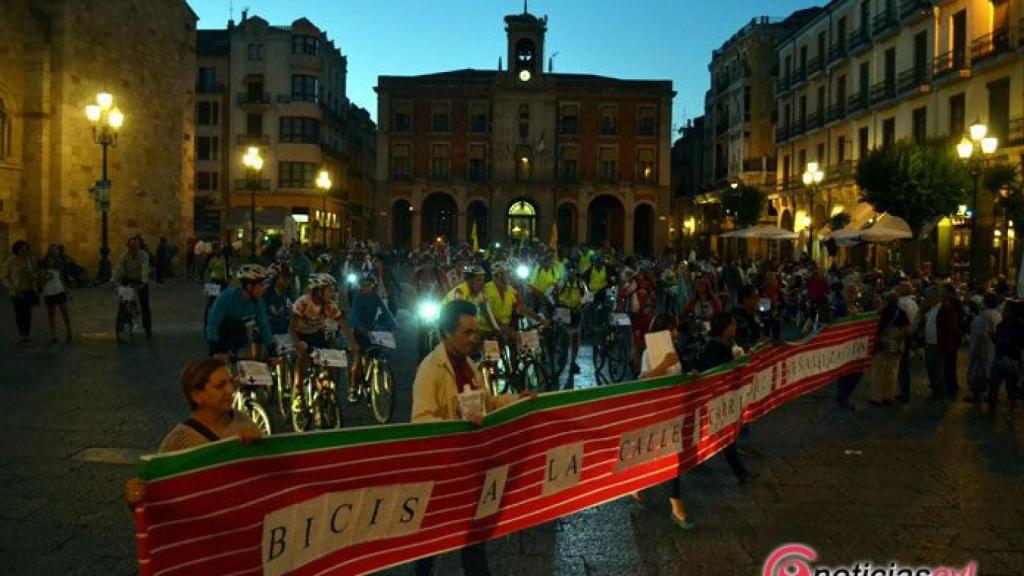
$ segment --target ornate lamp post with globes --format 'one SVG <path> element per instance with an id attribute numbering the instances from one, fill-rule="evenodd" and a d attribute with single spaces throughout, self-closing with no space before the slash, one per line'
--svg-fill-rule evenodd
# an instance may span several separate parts
<path id="1" fill-rule="evenodd" d="M 820 184 L 823 180 L 825 175 L 824 171 L 820 169 L 818 162 L 810 162 L 806 164 L 806 169 L 802 176 L 802 180 L 804 184 L 808 189 L 808 207 L 805 224 L 808 232 L 808 257 L 813 259 L 813 213 L 814 197 Z"/>
<path id="2" fill-rule="evenodd" d="M 979 182 L 986 160 L 998 149 L 998 138 L 988 136 L 988 127 L 978 119 L 970 126 L 968 135 L 964 136 L 956 146 L 957 155 L 967 163 L 973 180 L 973 197 L 971 209 L 971 256 L 970 277 L 971 285 L 975 287 L 981 265 L 983 254 L 979 251 L 984 248 L 978 246 L 977 228 L 980 212 L 978 200 Z"/>
<path id="3" fill-rule="evenodd" d="M 94 194 L 97 208 L 102 214 L 102 227 L 98 281 L 107 282 L 111 276 L 111 265 L 109 257 L 108 226 L 108 216 L 110 201 L 110 182 L 108 178 L 108 148 L 116 146 L 118 133 L 124 122 L 124 115 L 118 108 L 113 105 L 113 96 L 105 91 L 96 95 L 96 103 L 87 105 L 85 110 L 86 116 L 92 126 L 93 141 L 102 147 L 102 177 L 91 190 Z"/>
<path id="4" fill-rule="evenodd" d="M 256 188 L 261 185 L 259 178 L 264 162 L 257 147 L 251 145 L 242 159 L 243 163 L 247 170 L 247 178 L 251 194 L 250 227 L 250 253 L 252 258 L 256 259 L 256 240 L 255 235 L 256 225 L 255 221 L 256 205 Z"/>
<path id="5" fill-rule="evenodd" d="M 322 209 L 320 217 L 321 237 L 322 244 L 326 249 L 327 243 L 327 224 L 328 222 L 326 210 L 326 199 L 332 185 L 332 181 L 327 170 L 322 169 L 319 173 L 315 183 L 317 187 L 322 193 Z"/>

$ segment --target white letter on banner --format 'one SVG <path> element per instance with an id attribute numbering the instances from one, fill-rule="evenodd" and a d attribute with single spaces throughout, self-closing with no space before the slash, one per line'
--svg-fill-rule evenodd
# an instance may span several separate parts
<path id="1" fill-rule="evenodd" d="M 291 532 L 289 545 L 293 550 L 292 567 L 298 567 L 311 561 L 326 553 L 325 547 L 324 531 L 327 527 L 328 518 L 326 512 L 326 497 L 322 496 L 298 504 L 294 506 L 296 510 L 294 521 L 294 528 Z"/>
<path id="2" fill-rule="evenodd" d="M 694 411 L 692 441 L 693 448 L 698 446 L 702 436 L 701 408 L 698 406 Z"/>
<path id="3" fill-rule="evenodd" d="M 408 535 L 418 531 L 426 512 L 433 486 L 433 482 L 406 484 L 398 487 L 396 505 L 387 537 L 395 537 Z"/>
<path id="4" fill-rule="evenodd" d="M 508 473 L 509 465 L 503 465 L 488 470 L 484 481 L 475 516 L 476 520 L 495 513 L 499 510 L 504 491 Z"/>
<path id="5" fill-rule="evenodd" d="M 326 494 L 326 518 L 324 524 L 325 546 L 325 554 L 358 543 L 361 535 L 354 529 L 356 520 L 360 512 L 360 508 L 365 490 L 354 490 Z"/>
<path id="6" fill-rule="evenodd" d="M 653 425 L 623 433 L 620 439 L 620 447 L 614 472 L 619 472 L 665 456 L 681 452 L 683 445 L 682 430 L 685 417 L 681 416 L 673 419 L 663 421 Z"/>
<path id="7" fill-rule="evenodd" d="M 752 382 L 753 386 L 752 402 L 759 402 L 765 398 L 771 393 L 773 385 L 773 375 L 775 371 L 775 365 L 767 369 L 762 370 L 755 374 Z"/>
<path id="8" fill-rule="evenodd" d="M 399 496 L 398 492 L 399 486 L 391 485 L 387 486 L 367 488 L 364 495 L 362 505 L 356 523 L 356 530 L 362 534 L 361 542 L 371 541 L 387 537 L 391 522 L 392 515 L 396 507 L 396 502 Z"/>
<path id="9" fill-rule="evenodd" d="M 291 570 L 292 566 L 293 549 L 290 542 L 292 533 L 298 528 L 295 524 L 296 509 L 294 505 L 271 512 L 265 516 L 263 522 L 262 550 L 263 568 L 263 574 L 267 576 L 277 576 Z"/>
<path id="10" fill-rule="evenodd" d="M 545 474 L 542 489 L 542 495 L 547 496 L 577 485 L 579 481 L 583 463 L 583 442 L 557 447 L 547 452 Z"/>
<path id="11" fill-rule="evenodd" d="M 724 426 L 723 422 L 723 412 L 724 394 L 711 399 L 707 404 L 708 424 L 708 435 L 713 436 Z"/>

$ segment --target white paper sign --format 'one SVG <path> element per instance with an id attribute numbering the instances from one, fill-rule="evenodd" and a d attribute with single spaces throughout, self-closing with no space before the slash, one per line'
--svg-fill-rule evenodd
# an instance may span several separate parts
<path id="1" fill-rule="evenodd" d="M 536 351 L 540 350 L 540 344 L 538 332 L 534 330 L 533 330 L 519 332 L 521 344 L 524 349 L 531 351 Z"/>
<path id="2" fill-rule="evenodd" d="M 560 307 L 555 309 L 554 319 L 558 322 L 565 325 L 571 324 L 571 313 L 569 309 L 564 307 Z"/>
<path id="3" fill-rule="evenodd" d="M 483 346 L 483 356 L 486 361 L 491 361 L 498 362 L 501 358 L 499 342 L 493 340 L 485 340 Z"/>
<path id="4" fill-rule="evenodd" d="M 261 362 L 241 360 L 237 362 L 235 366 L 237 376 L 243 385 L 264 386 L 272 386 L 272 378 L 267 365 Z"/>
<path id="5" fill-rule="evenodd" d="M 214 283 L 206 283 L 204 286 L 204 294 L 208 297 L 215 297 L 219 295 L 221 291 L 221 285 Z"/>
<path id="6" fill-rule="evenodd" d="M 370 340 L 373 344 L 392 350 L 396 350 L 396 343 L 394 335 L 392 332 L 382 331 L 374 331 L 369 333 Z"/>
<path id="7" fill-rule="evenodd" d="M 118 295 L 120 301 L 125 302 L 134 301 L 136 298 L 136 292 L 134 288 L 130 286 L 119 286 L 117 291 Z"/>
<path id="8" fill-rule="evenodd" d="M 612 324 L 616 326 L 630 326 L 631 324 L 628 314 L 619 312 L 617 313 L 612 313 L 611 316 L 612 320 Z"/>
<path id="9" fill-rule="evenodd" d="M 483 389 L 474 389 L 462 392 L 457 395 L 460 414 L 464 420 L 468 420 L 477 418 L 481 418 L 486 414 L 485 397 L 485 393 Z"/>
<path id="10" fill-rule="evenodd" d="M 659 366 L 669 353 L 674 352 L 674 347 L 670 331 L 666 330 L 658 332 L 648 333 L 645 336 L 650 365 L 652 367 Z"/>
<path id="11" fill-rule="evenodd" d="M 285 355 L 294 352 L 294 341 L 291 334 L 281 334 L 279 335 L 274 335 L 273 339 L 278 355 Z"/>
<path id="12" fill-rule="evenodd" d="M 313 361 L 315 365 L 336 368 L 344 368 L 348 366 L 347 359 L 347 354 L 345 350 L 325 349 L 317 349 L 312 356 Z"/>
<path id="13" fill-rule="evenodd" d="M 595 293 L 587 291 L 582 298 L 581 302 L 584 304 L 588 304 L 594 301 L 594 294 Z"/>

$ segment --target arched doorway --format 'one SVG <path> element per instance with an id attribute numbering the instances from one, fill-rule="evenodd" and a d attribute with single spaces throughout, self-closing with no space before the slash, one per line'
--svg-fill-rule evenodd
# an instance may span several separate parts
<path id="1" fill-rule="evenodd" d="M 576 244 L 576 207 L 572 203 L 566 202 L 558 206 L 557 219 L 558 243 L 560 247 L 568 247 Z"/>
<path id="2" fill-rule="evenodd" d="M 393 204 L 392 211 L 392 223 L 391 238 L 392 244 L 398 247 L 409 248 L 412 240 L 412 207 L 410 203 L 404 199 L 400 199 Z"/>
<path id="3" fill-rule="evenodd" d="M 438 192 L 430 195 L 424 200 L 421 212 L 421 242 L 429 243 L 440 237 L 448 241 L 455 240 L 457 231 L 457 208 L 455 200 L 448 194 Z"/>
<path id="4" fill-rule="evenodd" d="M 783 262 L 792 260 L 794 251 L 794 241 L 779 241 L 779 259 Z M 780 227 L 785 230 L 794 231 L 794 218 L 792 213 L 789 209 L 784 209 L 780 219 Z"/>
<path id="5" fill-rule="evenodd" d="M 588 243 L 592 246 L 598 247 L 607 242 L 617 250 L 622 250 L 624 243 L 624 209 L 622 204 L 616 197 L 608 195 L 602 195 L 593 199 L 588 208 Z"/>
<path id="6" fill-rule="evenodd" d="M 634 213 L 634 223 L 633 254 L 640 256 L 654 256 L 654 224 L 655 220 L 653 208 L 647 203 L 636 206 Z"/>
<path id="7" fill-rule="evenodd" d="M 527 240 L 537 236 L 537 211 L 535 205 L 527 200 L 521 199 L 512 203 L 507 212 L 507 219 L 506 236 L 511 240 Z"/>
<path id="8" fill-rule="evenodd" d="M 467 211 L 466 241 L 472 246 L 472 235 L 473 225 L 476 225 L 478 243 L 480 247 L 486 246 L 489 241 L 489 236 L 487 223 L 487 206 L 481 201 L 475 201 L 469 204 Z"/>

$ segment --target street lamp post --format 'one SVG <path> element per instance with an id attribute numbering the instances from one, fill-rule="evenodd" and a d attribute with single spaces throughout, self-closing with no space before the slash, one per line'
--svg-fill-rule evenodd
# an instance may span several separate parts
<path id="1" fill-rule="evenodd" d="M 101 180 L 97 182 L 92 190 L 95 195 L 97 208 L 101 211 L 102 221 L 100 257 L 98 277 L 98 281 L 105 282 L 111 278 L 111 265 L 109 257 L 108 226 L 108 217 L 110 198 L 110 183 L 108 179 L 108 148 L 116 147 L 118 133 L 123 124 L 124 116 L 120 110 L 113 105 L 113 96 L 109 93 L 103 92 L 96 95 L 96 103 L 87 105 L 85 110 L 87 118 L 92 126 L 92 133 L 94 142 L 100 144 L 102 151 L 102 175 Z"/>
<path id="2" fill-rule="evenodd" d="M 327 221 L 326 204 L 326 199 L 332 185 L 332 182 L 329 173 L 325 170 L 321 170 L 316 180 L 316 185 L 322 192 L 322 208 L 320 222 L 321 228 L 322 244 L 326 247 L 327 243 L 326 236 L 326 225 Z"/>
<path id="3" fill-rule="evenodd" d="M 806 226 L 808 233 L 808 245 L 807 249 L 809 258 L 813 258 L 813 208 L 814 196 L 817 191 L 819 185 L 823 180 L 825 175 L 823 170 L 819 169 L 819 164 L 816 162 L 808 162 L 801 179 L 808 190 L 808 208 Z"/>
<path id="4" fill-rule="evenodd" d="M 250 253 L 252 258 L 256 258 L 256 241 L 255 234 L 256 226 L 255 222 L 256 206 L 256 188 L 260 185 L 259 178 L 264 162 L 257 147 L 251 145 L 243 157 L 243 164 L 247 170 L 247 178 L 251 195 L 250 226 Z"/>
<path id="5" fill-rule="evenodd" d="M 973 287 L 978 277 L 980 256 L 978 252 L 977 231 L 978 220 L 980 219 L 980 209 L 978 201 L 979 183 L 986 159 L 994 153 L 998 147 L 998 138 L 988 136 L 988 127 L 978 119 L 969 127 L 968 132 L 956 146 L 957 155 L 968 164 L 973 181 L 971 227 L 971 253 L 970 280 Z M 975 154 L 978 150 L 981 154 Z"/>

